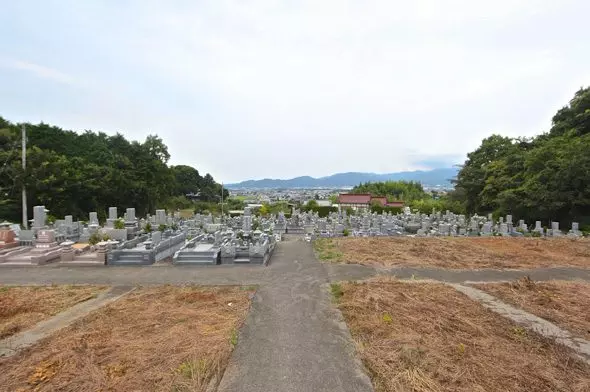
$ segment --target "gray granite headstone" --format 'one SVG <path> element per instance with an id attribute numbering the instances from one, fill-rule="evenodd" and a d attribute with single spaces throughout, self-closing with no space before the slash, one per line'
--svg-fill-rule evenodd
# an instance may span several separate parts
<path id="1" fill-rule="evenodd" d="M 162 209 L 158 209 L 157 211 L 156 209 L 156 225 L 163 225 L 167 224 L 167 222 L 166 211 Z"/>
<path id="2" fill-rule="evenodd" d="M 97 212 L 90 212 L 89 215 L 89 225 L 99 226 L 99 222 Z"/>
<path id="3" fill-rule="evenodd" d="M 118 214 L 117 207 L 109 207 L 108 214 L 108 219 L 113 220 L 119 219 L 118 218 Z"/>
<path id="4" fill-rule="evenodd" d="M 127 208 L 126 211 L 126 221 L 129 222 L 135 222 L 136 220 L 135 212 L 135 208 Z"/>
<path id="5" fill-rule="evenodd" d="M 36 228 L 41 228 L 45 227 L 46 218 L 45 207 L 46 206 L 34 206 L 33 209 L 33 227 Z"/>
<path id="6" fill-rule="evenodd" d="M 151 240 L 153 244 L 153 246 L 157 246 L 162 240 L 162 234 L 160 231 L 156 231 L 152 233 L 152 235 Z"/>

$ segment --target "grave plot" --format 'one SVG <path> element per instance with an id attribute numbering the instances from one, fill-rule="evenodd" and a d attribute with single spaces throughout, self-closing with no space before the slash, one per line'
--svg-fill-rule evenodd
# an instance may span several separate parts
<path id="1" fill-rule="evenodd" d="M 0 390 L 71 391 L 143 391 L 154 390 L 177 391 L 205 391 L 210 381 L 215 382 L 222 373 L 233 347 L 237 342 L 237 332 L 248 311 L 253 289 L 237 287 L 209 288 L 160 286 L 135 290 L 123 297 L 10 358 L 0 359 Z"/>
<path id="2" fill-rule="evenodd" d="M 6 286 L 0 288 L 0 340 L 11 336 L 22 331 L 26 330 L 39 322 L 57 314 L 78 303 L 94 298 L 107 288 L 98 286 Z"/>
<path id="3" fill-rule="evenodd" d="M 535 282 L 526 277 L 513 282 L 478 284 L 474 286 L 505 302 L 536 315 L 561 327 L 586 340 L 590 340 L 590 283 L 579 281 L 559 281 Z"/>
<path id="4" fill-rule="evenodd" d="M 380 238 L 329 238 L 316 240 L 314 244 L 319 259 L 333 262 L 354 263 L 387 267 L 401 266 L 446 268 L 455 269 L 493 268 L 498 269 L 520 269 L 562 266 L 584 268 L 590 268 L 590 239 L 556 238 L 512 238 L 498 237 L 428 238 L 406 237 L 382 237 Z"/>
<path id="5" fill-rule="evenodd" d="M 406 282 L 391 280 L 377 280 L 363 283 L 344 283 L 332 286 L 332 290 L 357 345 L 358 351 L 371 377 L 377 392 L 402 391 L 499 391 L 585 391 L 590 389 L 590 365 L 575 358 L 569 349 L 541 336 L 526 330 L 488 310 L 450 287 L 438 283 Z"/>

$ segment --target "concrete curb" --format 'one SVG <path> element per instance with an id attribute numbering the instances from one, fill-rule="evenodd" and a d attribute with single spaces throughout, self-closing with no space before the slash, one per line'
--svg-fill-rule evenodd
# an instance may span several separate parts
<path id="1" fill-rule="evenodd" d="M 466 295 L 471 299 L 477 301 L 487 308 L 505 317 L 526 328 L 534 331 L 545 337 L 552 338 L 557 342 L 573 350 L 577 353 L 577 357 L 590 365 L 590 342 L 584 339 L 573 336 L 571 333 L 546 320 L 520 309 L 514 307 L 503 302 L 479 289 L 472 287 L 459 284 L 448 284 L 458 291 Z"/>

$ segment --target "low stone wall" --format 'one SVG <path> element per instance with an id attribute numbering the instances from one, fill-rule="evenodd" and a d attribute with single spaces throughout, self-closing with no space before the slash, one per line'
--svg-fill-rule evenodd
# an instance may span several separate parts
<path id="1" fill-rule="evenodd" d="M 216 265 L 220 259 L 219 248 L 212 248 L 211 251 L 203 252 L 193 252 L 189 251 L 177 252 L 174 256 L 173 263 L 176 264 L 199 265 Z"/>
<path id="2" fill-rule="evenodd" d="M 171 256 L 185 245 L 186 233 L 181 233 L 165 239 L 152 249 L 117 249 L 110 252 L 107 257 L 107 265 L 149 265 Z M 136 238 L 136 246 L 143 242 Z M 145 237 L 141 237 L 144 241 L 148 239 L 146 235 Z"/>
<path id="3" fill-rule="evenodd" d="M 29 246 L 19 246 L 19 247 L 7 249 L 4 249 L 0 251 L 0 263 L 4 262 L 5 261 L 9 258 L 15 256 L 19 254 L 28 253 L 32 248 Z"/>
<path id="4" fill-rule="evenodd" d="M 37 256 L 32 256 L 31 259 L 31 263 L 39 265 L 45 264 L 55 260 L 59 259 L 61 255 L 61 248 L 58 248 L 54 250 Z"/>
<path id="5" fill-rule="evenodd" d="M 155 249 L 155 263 L 169 257 L 173 256 L 179 250 L 184 247 L 186 240 L 186 233 L 181 233 L 181 234 L 168 238 L 164 240 L 157 245 Z"/>
<path id="6" fill-rule="evenodd" d="M 131 240 L 123 242 L 119 247 L 119 249 L 131 249 L 144 242 L 148 240 L 148 235 L 142 235 Z"/>

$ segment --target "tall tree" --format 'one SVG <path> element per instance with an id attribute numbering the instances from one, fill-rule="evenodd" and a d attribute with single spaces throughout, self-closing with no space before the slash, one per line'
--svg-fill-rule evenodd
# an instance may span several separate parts
<path id="1" fill-rule="evenodd" d="M 532 139 L 523 138 L 515 139 L 494 135 L 483 140 L 480 147 L 469 155 L 467 160 L 458 174 L 455 191 L 452 196 L 455 200 L 462 199 L 469 212 L 505 214 L 512 214 L 529 221 L 541 219 L 547 223 L 552 219 L 568 224 L 574 220 L 590 226 L 590 88 L 578 90 L 568 106 L 559 110 L 553 118 L 551 130 Z"/>
<path id="2" fill-rule="evenodd" d="M 96 211 L 104 219 L 108 206 L 115 206 L 120 208 L 135 207 L 138 214 L 154 211 L 156 207 L 170 205 L 190 205 L 191 201 L 178 199 L 187 193 L 199 191 L 205 185 L 204 201 L 218 201 L 221 189 L 210 174 L 203 180 L 197 170 L 189 166 L 168 166 L 170 155 L 162 139 L 155 135 L 148 136 L 143 143 L 128 140 L 120 133 L 110 136 L 101 132 L 86 131 L 80 134 L 46 124 L 26 124 L 28 133 L 27 170 L 23 172 L 20 162 L 21 133 L 19 124 L 13 124 L 0 117 L 0 218 L 20 221 L 20 190 L 23 184 L 27 186 L 29 206 L 44 204 L 56 217 L 71 214 L 77 218 L 86 219 L 89 211 Z"/>

